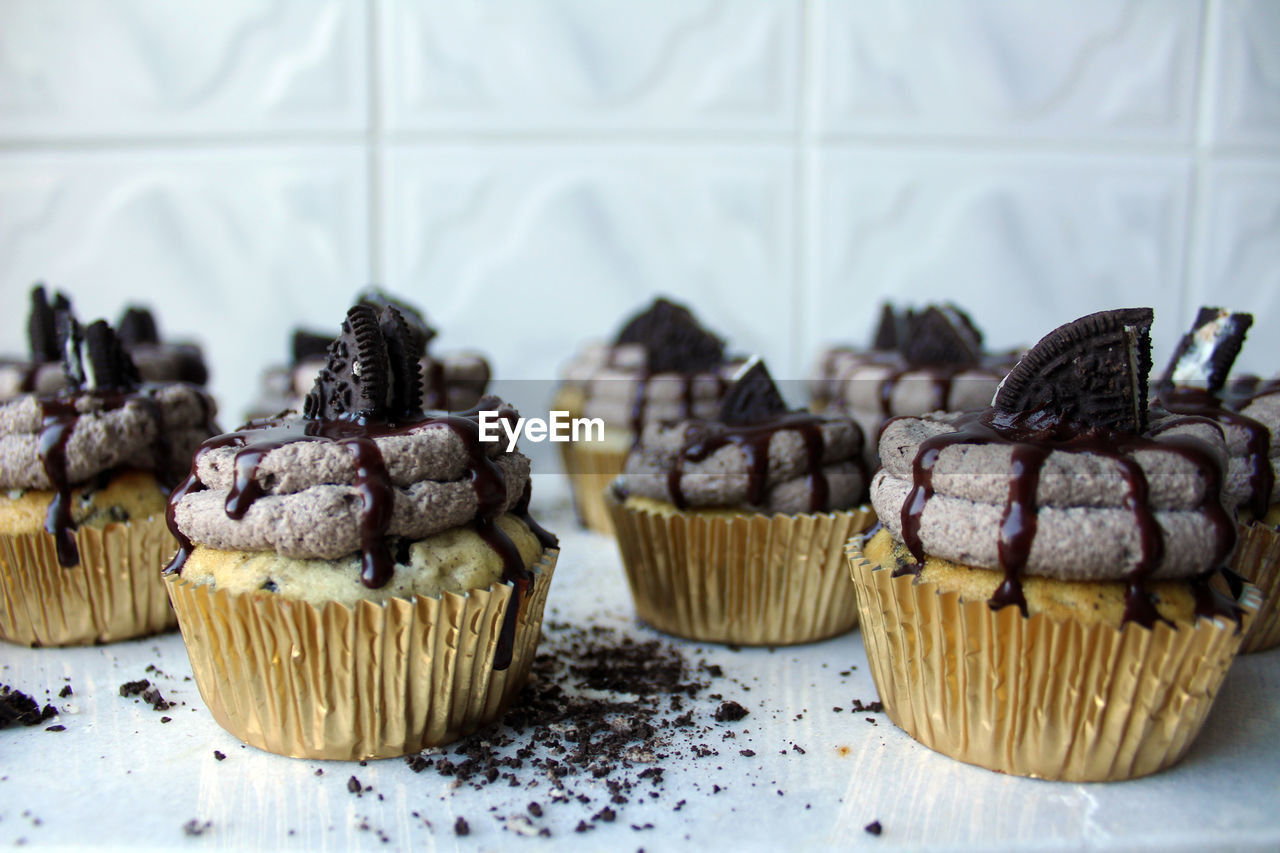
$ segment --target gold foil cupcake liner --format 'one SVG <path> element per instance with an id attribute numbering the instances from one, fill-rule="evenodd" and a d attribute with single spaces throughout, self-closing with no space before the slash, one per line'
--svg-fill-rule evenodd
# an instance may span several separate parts
<path id="1" fill-rule="evenodd" d="M 104 528 L 82 527 L 74 533 L 81 563 L 68 569 L 59 564 L 54 538 L 46 532 L 0 536 L 0 640 L 35 646 L 63 646 L 113 642 L 170 630 L 177 624 L 161 579 L 161 570 L 178 547 L 162 516 L 108 524 Z"/>
<path id="2" fill-rule="evenodd" d="M 498 718 L 526 681 L 540 636 L 542 615 L 559 551 L 548 548 L 533 568 L 534 583 L 520 600 L 512 661 L 504 671 L 494 667 L 500 631 L 514 587 L 497 583 L 487 589 L 375 603 L 362 600 L 353 608 L 332 602 L 320 607 L 266 593 L 233 593 L 186 581 L 177 575 L 165 575 L 199 691 L 216 722 L 247 744 L 275 753 L 295 757 L 350 760 L 395 757 L 451 742 Z"/>
<path id="3" fill-rule="evenodd" d="M 628 451 L 604 449 L 585 442 L 562 442 L 560 446 L 566 472 L 570 475 L 570 485 L 576 510 L 582 523 L 592 530 L 610 535 L 614 534 L 613 520 L 604 498 L 605 490 L 624 469 Z"/>
<path id="4" fill-rule="evenodd" d="M 884 707 L 893 722 L 926 747 L 967 763 L 1015 775 L 1080 782 L 1125 780 L 1154 773 L 1179 761 L 1199 731 L 1244 635 L 1233 620 L 1203 619 L 1175 630 L 1162 623 L 1150 630 L 1131 623 L 1122 628 L 1052 620 L 1041 613 L 1026 619 L 1014 606 L 992 611 L 985 601 L 961 602 L 956 592 L 939 593 L 936 583 L 915 584 L 912 576 L 891 577 L 891 572 L 867 561 L 856 541 L 849 544 L 849 566 L 856 588 L 867 658 Z M 1260 602 L 1256 588 L 1245 586 L 1245 630 Z"/>
<path id="5" fill-rule="evenodd" d="M 827 513 L 786 515 L 745 514 L 728 516 L 678 512 L 668 515 L 628 507 L 610 494 L 605 499 L 613 518 L 624 568 L 639 618 L 662 632 L 697 640 L 744 645 L 784 645 L 813 642 L 845 633 L 857 626 L 855 591 L 846 576 L 844 549 L 846 541 L 875 522 L 875 513 L 865 508 Z"/>
<path id="6" fill-rule="evenodd" d="M 1280 645 L 1280 530 L 1256 522 L 1238 526 L 1239 542 L 1230 567 L 1259 589 L 1262 599 L 1260 608 L 1245 636 L 1241 649 L 1242 654 L 1263 651 Z"/>

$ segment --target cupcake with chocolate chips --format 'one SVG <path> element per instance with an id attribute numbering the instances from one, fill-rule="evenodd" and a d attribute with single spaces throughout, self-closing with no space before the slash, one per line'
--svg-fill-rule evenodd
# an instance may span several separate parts
<path id="1" fill-rule="evenodd" d="M 714 416 L 647 425 L 607 498 L 638 617 L 661 631 L 698 640 L 753 645 L 776 645 L 816 641 L 852 630 L 857 618 L 853 589 L 845 576 L 843 544 L 875 520 L 864 503 L 867 483 L 862 433 L 852 418 L 788 410 L 762 362 L 754 357 L 740 369 Z"/>
<path id="2" fill-rule="evenodd" d="M 1215 422 L 1223 432 L 1229 455 L 1222 499 L 1236 514 L 1240 541 L 1231 564 L 1235 571 L 1259 587 L 1264 600 L 1241 648 L 1246 653 L 1280 646 L 1280 493 L 1276 488 L 1276 473 L 1280 466 L 1280 384 L 1263 382 L 1249 376 L 1228 384 L 1227 378 L 1254 318 L 1218 308 L 1201 308 L 1191 331 L 1183 337 L 1157 389 L 1156 411 L 1176 414 L 1165 423 L 1178 423 L 1200 418 Z"/>
<path id="3" fill-rule="evenodd" d="M 903 415 L 919 415 L 934 411 L 961 411 L 988 405 L 1001 379 L 1017 361 L 1018 353 L 991 353 L 983 350 L 983 335 L 966 313 L 953 304 L 931 305 L 919 310 L 898 310 L 885 303 L 870 349 L 839 346 L 829 348 L 820 355 L 810 387 L 813 411 L 835 410 L 853 415 L 868 436 L 874 437 L 886 419 Z"/>
<path id="4" fill-rule="evenodd" d="M 54 302 L 52 324 L 64 374 L 59 392 L 47 394 L 24 393 L 0 405 L 0 612 L 0 639 L 31 645 L 69 645 L 122 640 L 172 628 L 173 620 L 159 572 L 177 547 L 165 524 L 166 495 L 183 476 L 193 449 L 213 431 L 214 403 L 201 389 L 186 383 L 144 383 L 116 333 L 102 320 L 82 329 L 64 300 Z"/>
<path id="5" fill-rule="evenodd" d="M 438 334 L 420 311 L 376 288 L 370 288 L 357 295 L 358 303 L 368 305 L 378 312 L 392 306 L 401 314 L 410 332 L 420 343 L 422 354 L 420 361 L 424 404 L 428 409 L 462 411 L 475 407 L 487 388 L 491 375 L 488 362 L 481 353 L 465 350 L 431 354 L 429 345 Z M 326 364 L 328 346 L 332 339 L 330 335 L 299 328 L 294 330 L 291 340 L 291 359 L 290 364 L 270 367 L 263 373 L 257 399 L 251 405 L 246 417 L 259 419 L 271 417 L 287 411 L 298 411 L 317 376 Z"/>
<path id="6" fill-rule="evenodd" d="M 648 424 L 714 416 L 742 359 L 726 359 L 724 341 L 701 325 L 688 308 L 659 297 L 642 312 L 630 318 L 610 343 L 592 343 L 583 347 L 566 367 L 554 407 L 575 417 L 598 418 L 604 422 L 603 441 L 561 443 L 561 448 L 579 518 L 588 528 L 611 534 L 613 525 L 602 495 L 621 470 L 632 447 Z"/>
<path id="7" fill-rule="evenodd" d="M 495 398 L 483 398 L 478 409 L 454 414 L 424 410 L 421 364 L 423 340 L 395 307 L 360 304 L 351 309 L 300 414 L 259 421 L 204 442 L 193 456 L 189 478 L 171 495 L 168 519 L 182 548 L 165 574 L 200 692 L 217 722 L 249 745 L 298 757 L 354 759 L 399 756 L 456 739 L 497 718 L 525 681 L 536 649 L 543 607 L 558 552 L 556 541 L 529 516 L 529 459 L 503 442 L 480 442 L 480 411 L 515 419 L 516 412 Z"/>
<path id="8" fill-rule="evenodd" d="M 862 545 L 851 545 L 851 558 L 869 663 L 886 710 L 895 723 L 925 745 L 963 761 L 1013 774 L 1079 781 L 1115 780 L 1150 774 L 1179 760 L 1199 730 L 1258 601 L 1251 586 L 1240 604 L 1218 582 L 1235 543 L 1235 527 L 1220 498 L 1226 450 L 1220 429 L 1208 422 L 1148 423 L 1147 376 L 1150 366 L 1150 309 L 1125 309 L 1086 316 L 1049 334 L 1005 377 L 990 409 L 896 419 L 885 426 L 879 446 L 883 466 L 872 481 L 871 496 L 883 526 Z"/>

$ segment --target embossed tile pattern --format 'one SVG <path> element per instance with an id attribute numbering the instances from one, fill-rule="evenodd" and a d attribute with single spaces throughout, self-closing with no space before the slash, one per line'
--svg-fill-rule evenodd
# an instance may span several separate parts
<path id="1" fill-rule="evenodd" d="M 356 147 L 318 150 L 156 155 L 152 153 L 38 155 L 10 154 L 0 157 L 0 276 L 9 308 L 0 329 L 0 352 L 24 352 L 26 289 L 39 279 L 72 294 L 80 319 L 118 318 L 126 303 L 144 301 L 156 309 L 162 333 L 201 340 L 212 363 L 212 387 L 229 428 L 240 416 L 256 388 L 258 373 L 267 362 L 285 360 L 289 332 L 295 323 L 335 328 L 368 268 L 364 160 Z"/>

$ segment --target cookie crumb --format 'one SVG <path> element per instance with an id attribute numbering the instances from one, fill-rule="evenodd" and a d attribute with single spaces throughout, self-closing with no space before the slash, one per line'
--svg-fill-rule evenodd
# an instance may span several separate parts
<path id="1" fill-rule="evenodd" d="M 880 836 L 883 830 L 881 823 L 877 819 L 865 826 L 865 831 L 869 834 L 876 836 Z"/>
<path id="2" fill-rule="evenodd" d="M 470 828 L 468 822 L 461 816 L 455 821 L 454 828 L 455 836 L 468 836 L 470 832 Z"/>
<path id="3" fill-rule="evenodd" d="M 214 758 L 218 761 L 222 761 L 226 759 L 226 755 L 220 751 L 215 749 L 213 753 Z"/>
<path id="4" fill-rule="evenodd" d="M 717 709 L 714 714 L 714 719 L 718 722 L 734 722 L 742 719 L 750 713 L 743 705 L 731 700 L 722 703 Z"/>
<path id="5" fill-rule="evenodd" d="M 211 821 L 202 821 L 193 818 L 183 825 L 183 831 L 188 836 L 201 836 L 213 826 Z"/>

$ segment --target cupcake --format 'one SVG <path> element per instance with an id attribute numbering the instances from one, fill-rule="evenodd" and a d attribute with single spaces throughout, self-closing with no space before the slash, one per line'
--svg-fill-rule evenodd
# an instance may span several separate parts
<path id="1" fill-rule="evenodd" d="M 176 546 L 165 525 L 166 495 L 185 473 L 192 450 L 213 431 L 214 404 L 204 392 L 189 383 L 142 383 L 134 363 L 109 325 L 99 320 L 82 330 L 64 300 L 56 305 L 54 323 L 64 374 L 61 390 L 50 394 L 23 393 L 0 405 L 0 639 L 31 645 L 67 645 L 110 642 L 170 629 L 174 623 L 159 573 Z"/>
<path id="2" fill-rule="evenodd" d="M 43 286 L 38 285 L 31 291 L 31 308 L 28 322 L 29 358 L 0 358 L 0 401 L 24 393 L 50 394 L 68 387 L 55 327 L 56 313 L 70 311 L 70 301 L 59 291 L 50 303 Z M 116 336 L 126 353 L 131 357 L 141 381 L 147 383 L 185 382 L 201 386 L 207 384 L 208 374 L 201 349 L 193 343 L 166 343 L 161 340 L 156 322 L 150 311 L 144 307 L 129 306 L 115 328 Z"/>
<path id="3" fill-rule="evenodd" d="M 1220 498 L 1226 449 L 1219 429 L 1208 421 L 1148 422 L 1147 376 L 1150 366 L 1150 309 L 1123 309 L 1086 316 L 1047 335 L 1006 377 L 989 409 L 893 419 L 878 442 L 883 467 L 873 479 L 870 496 L 883 526 L 850 553 L 868 659 L 886 710 L 895 723 L 924 745 L 963 761 L 1013 774 L 1080 782 L 1140 777 L 1173 764 L 1189 747 L 1241 642 L 1245 608 L 1218 588 L 1218 577 L 1235 544 L 1235 527 Z M 1245 604 L 1256 609 L 1257 593 L 1249 586 Z"/>
<path id="4" fill-rule="evenodd" d="M 422 341 L 396 307 L 353 306 L 301 411 L 257 422 L 204 442 L 193 457 L 189 477 L 169 498 L 169 522 L 182 547 L 165 575 L 200 693 L 218 723 L 245 742 L 268 751 L 299 757 L 353 759 L 398 756 L 453 740 L 496 718 L 522 687 L 538 642 L 542 611 L 558 552 L 555 540 L 529 517 L 529 461 L 503 442 L 481 442 L 481 412 L 505 418 L 519 417 L 497 398 L 483 398 L 478 409 L 456 414 L 423 411 Z"/>
<path id="5" fill-rule="evenodd" d="M 885 303 L 871 348 L 863 351 L 846 346 L 833 347 L 821 353 L 810 387 L 812 410 L 831 409 L 852 414 L 868 436 L 876 436 L 884 421 L 895 416 L 973 409 L 988 405 L 1001 379 L 1017 362 L 1017 352 L 991 354 L 983 351 L 983 335 L 966 313 L 952 304 L 931 305 L 919 311 L 898 311 Z M 868 447 L 874 459 L 875 447 Z"/>
<path id="6" fill-rule="evenodd" d="M 639 619 L 666 633 L 698 640 L 751 645 L 774 645 L 813 642 L 852 630 L 857 618 L 853 589 L 845 577 L 843 543 L 875 520 L 863 504 L 867 481 L 861 430 L 850 417 L 788 410 L 762 362 L 755 357 L 742 366 L 714 416 L 647 425 L 606 498 Z"/>
<path id="7" fill-rule="evenodd" d="M 1241 647 L 1245 653 L 1280 646 L 1280 492 L 1274 487 L 1280 460 L 1280 385 L 1246 377 L 1228 385 L 1227 378 L 1253 320 L 1252 316 L 1214 308 L 1201 308 L 1191 331 L 1182 338 L 1158 387 L 1157 410 L 1183 416 L 1166 420 L 1173 424 L 1193 418 L 1208 418 L 1221 427 L 1230 457 L 1223 488 L 1224 501 L 1236 514 L 1240 542 L 1230 567 L 1259 588 L 1264 601 Z"/>
<path id="8" fill-rule="evenodd" d="M 420 339 L 424 407 L 435 410 L 461 411 L 475 407 L 485 391 L 491 376 L 488 361 L 478 352 L 461 351 L 432 355 L 426 349 L 437 334 L 421 312 L 378 289 L 372 288 L 358 294 L 357 301 L 380 311 L 388 306 L 396 308 L 415 337 Z M 258 397 L 250 406 L 248 418 L 266 418 L 288 411 L 297 411 L 327 360 L 327 349 L 332 339 L 329 335 L 299 328 L 294 330 L 291 340 L 291 364 L 271 367 L 263 373 Z"/>
<path id="9" fill-rule="evenodd" d="M 732 376 L 741 365 L 741 359 L 726 360 L 724 341 L 701 326 L 687 307 L 659 298 L 643 311 L 629 319 L 610 344 L 592 343 L 583 347 L 566 367 L 553 408 L 569 412 L 572 417 L 599 418 L 604 424 L 603 441 L 561 443 L 562 452 L 580 522 L 605 534 L 613 531 L 603 492 L 621 471 L 631 447 L 649 424 L 715 416 Z"/>

